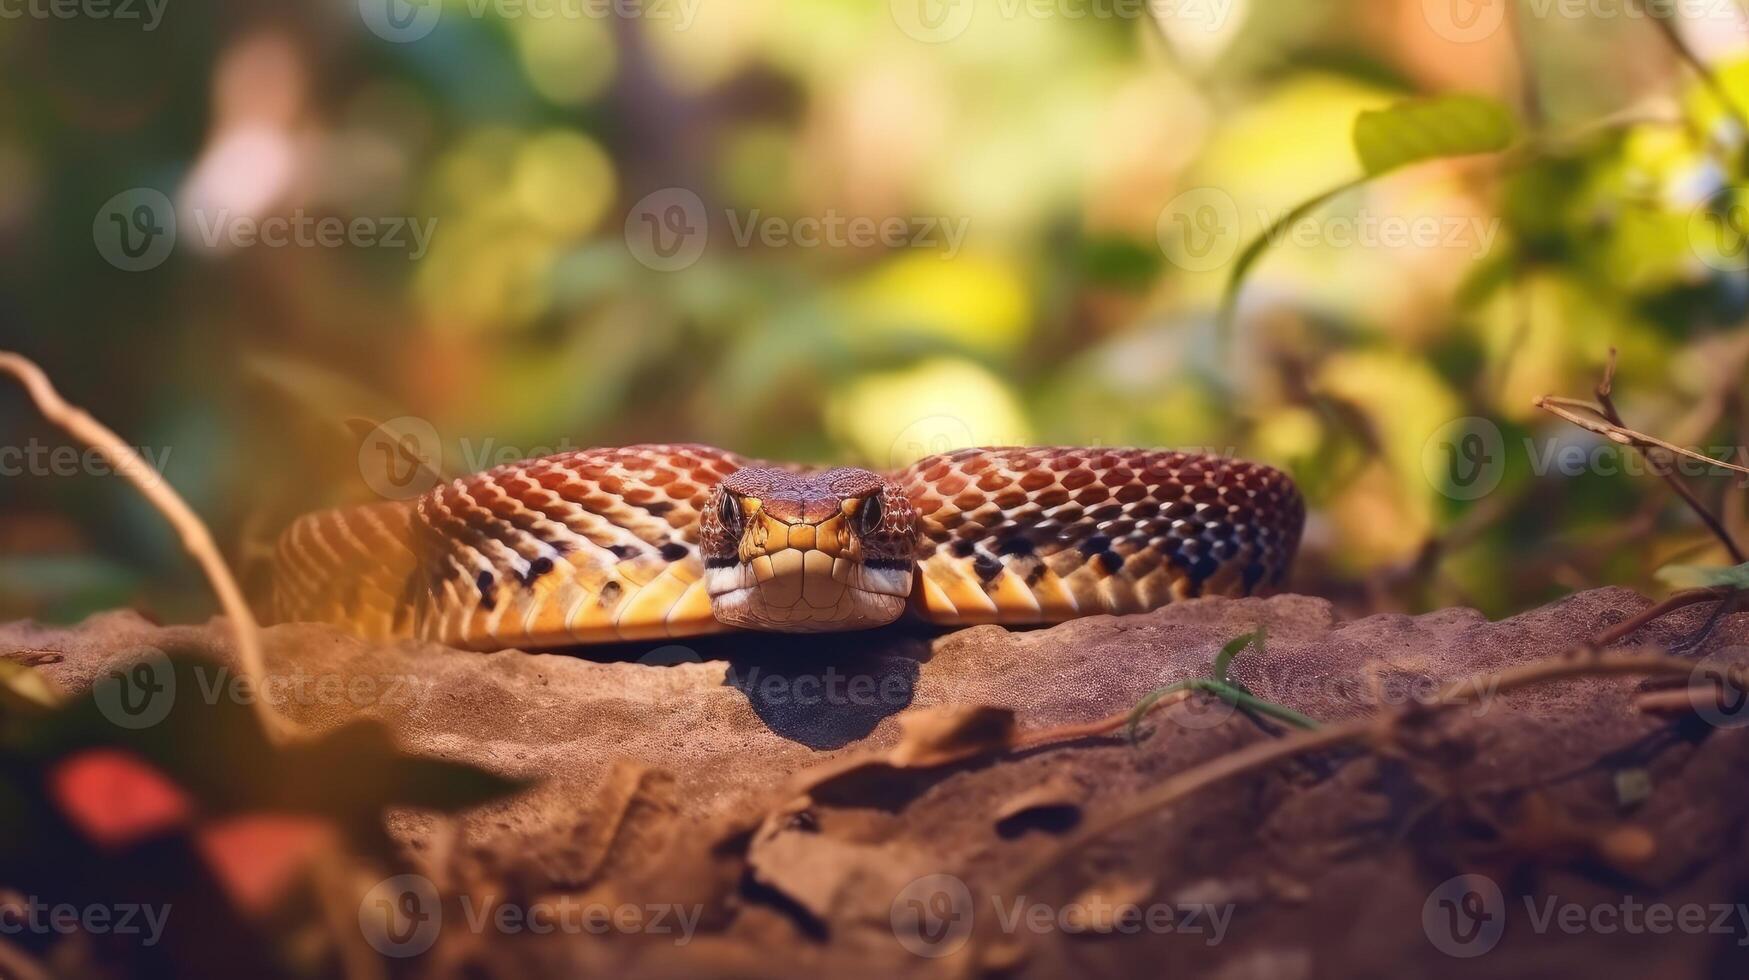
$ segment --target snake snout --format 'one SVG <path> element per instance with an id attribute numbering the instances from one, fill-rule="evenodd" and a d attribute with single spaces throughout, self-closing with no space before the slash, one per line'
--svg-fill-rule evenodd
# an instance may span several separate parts
<path id="1" fill-rule="evenodd" d="M 901 615 L 912 588 L 913 563 L 891 560 L 871 544 L 869 532 L 882 524 L 885 488 L 880 483 L 854 495 L 801 492 L 786 484 L 783 492 L 760 497 L 721 487 L 716 505 L 708 509 L 704 532 L 706 580 L 714 617 L 730 625 L 784 631 L 836 630 L 883 625 Z M 745 478 L 738 485 L 751 488 L 753 484 Z M 803 485 L 800 490 L 818 490 L 817 486 Z"/>

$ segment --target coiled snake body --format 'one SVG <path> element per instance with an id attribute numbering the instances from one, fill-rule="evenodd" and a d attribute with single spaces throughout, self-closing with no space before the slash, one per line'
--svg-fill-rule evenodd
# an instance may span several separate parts
<path id="1" fill-rule="evenodd" d="M 1281 585 L 1292 560 L 1305 518 L 1301 497 L 1284 473 L 1244 461 L 1175 452 L 1087 448 L 971 448 L 928 457 L 895 474 L 845 468 L 816 471 L 771 466 L 701 445 L 647 445 L 571 452 L 514 463 L 439 485 L 416 499 L 323 511 L 295 521 L 278 542 L 272 611 L 280 621 L 332 621 L 369 637 L 416 636 L 466 648 L 489 649 L 683 637 L 744 628 L 797 632 L 853 629 L 889 623 L 906 613 L 941 625 L 1049 623 L 1092 614 L 1139 612 L 1198 595 L 1247 595 Z"/>

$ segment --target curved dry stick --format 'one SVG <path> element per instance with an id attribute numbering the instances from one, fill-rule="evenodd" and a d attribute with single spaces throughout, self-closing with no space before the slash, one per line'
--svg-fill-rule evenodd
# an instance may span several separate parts
<path id="1" fill-rule="evenodd" d="M 1749 468 L 1718 459 L 1669 443 L 1646 434 L 1614 424 L 1603 418 L 1604 412 L 1598 405 L 1578 399 L 1555 396 L 1541 396 L 1533 402 L 1534 406 L 1581 427 L 1621 444 L 1643 449 L 1653 447 L 1724 469 L 1749 475 Z M 1599 416 L 1594 419 L 1575 414 L 1574 409 L 1581 409 Z"/>
<path id="2" fill-rule="evenodd" d="M 63 400 L 41 368 L 28 358 L 13 352 L 0 351 L 0 371 L 12 375 L 21 383 L 44 418 L 101 454 L 115 471 L 129 480 L 175 529 L 187 551 L 203 569 L 236 634 L 237 653 L 243 675 L 257 696 L 250 699 L 270 739 L 291 733 L 290 723 L 276 713 L 265 694 L 265 664 L 260 637 L 260 626 L 244 598 L 241 589 L 213 541 L 207 527 L 159 473 L 113 431 L 85 411 Z"/>

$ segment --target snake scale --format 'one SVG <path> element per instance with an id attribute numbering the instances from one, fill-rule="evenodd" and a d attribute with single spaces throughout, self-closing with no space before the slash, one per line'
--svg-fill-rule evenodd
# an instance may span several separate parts
<path id="1" fill-rule="evenodd" d="M 1275 469 L 1239 460 L 1180 452 L 1092 448 L 979 448 L 932 455 L 892 474 L 849 468 L 811 471 L 763 463 L 703 445 L 643 445 L 575 451 L 513 463 L 440 484 L 418 498 L 326 510 L 297 519 L 282 536 L 275 552 L 272 613 L 279 621 L 327 621 L 370 637 L 418 637 L 469 649 L 552 646 L 693 636 L 741 629 L 806 632 L 873 627 L 906 615 L 941 625 L 1052 623 L 1081 616 L 1139 612 L 1200 595 L 1248 595 L 1280 586 L 1288 572 L 1304 522 L 1304 504 L 1290 479 Z"/>

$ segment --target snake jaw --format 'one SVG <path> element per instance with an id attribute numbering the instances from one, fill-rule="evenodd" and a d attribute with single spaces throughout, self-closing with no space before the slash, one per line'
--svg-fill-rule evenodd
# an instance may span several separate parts
<path id="1" fill-rule="evenodd" d="M 732 475 L 715 491 L 719 496 L 703 513 L 700 548 L 713 615 L 723 623 L 740 627 L 797 632 L 855 629 L 887 624 L 902 615 L 913 586 L 915 537 L 908 505 L 897 488 L 866 470 L 834 470 L 812 476 L 783 471 L 744 470 Z"/>

